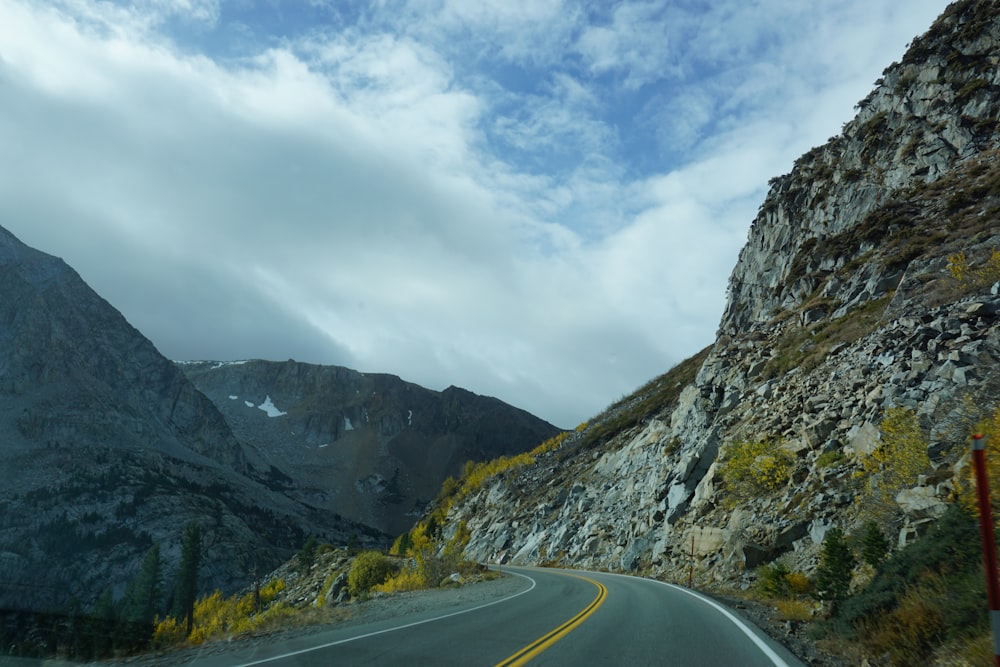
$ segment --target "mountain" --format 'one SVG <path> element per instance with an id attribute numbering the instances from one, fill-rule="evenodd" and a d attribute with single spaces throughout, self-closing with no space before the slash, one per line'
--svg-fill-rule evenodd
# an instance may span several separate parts
<path id="1" fill-rule="evenodd" d="M 178 364 L 187 376 L 218 407 L 238 439 L 274 467 L 287 481 L 286 494 L 314 507 L 331 511 L 394 535 L 407 531 L 437 493 L 446 477 L 459 475 L 465 463 L 522 453 L 557 434 L 559 429 L 525 412 L 493 398 L 450 387 L 441 392 L 429 390 L 391 375 L 363 373 L 341 367 L 257 360 L 244 362 L 203 362 Z"/>
<path id="2" fill-rule="evenodd" d="M 466 554 L 481 560 L 506 550 L 516 563 L 547 563 L 645 573 L 686 582 L 690 570 L 700 582 L 748 586 L 755 567 L 782 557 L 791 569 L 814 573 L 824 537 L 833 525 L 852 532 L 874 514 L 898 549 L 929 529 L 962 487 L 968 460 L 965 438 L 1000 398 L 1000 67 L 1000 6 L 996 2 L 953 2 L 926 34 L 913 40 L 901 62 L 890 65 L 840 134 L 799 158 L 790 173 L 773 179 L 730 278 L 727 303 L 715 341 L 706 350 L 619 402 L 532 464 L 496 477 L 449 508 L 449 530 L 464 520 L 472 534 Z M 896 489 L 890 483 L 904 463 L 884 453 L 900 432 L 925 462 Z M 886 493 L 884 506 L 864 501 Z"/>
<path id="3" fill-rule="evenodd" d="M 0 608 L 66 608 L 72 599 L 87 607 L 107 587 L 119 596 L 152 543 L 160 543 L 169 583 L 179 561 L 181 529 L 191 519 L 201 523 L 205 537 L 203 586 L 228 589 L 245 584 L 253 567 L 268 568 L 282 561 L 312 533 L 334 543 L 345 543 L 353 533 L 371 544 L 386 539 L 375 530 L 295 501 L 268 487 L 274 472 L 234 436 L 221 412 L 177 368 L 62 261 L 28 247 L 0 227 L 0 435 L 0 582 Z"/>

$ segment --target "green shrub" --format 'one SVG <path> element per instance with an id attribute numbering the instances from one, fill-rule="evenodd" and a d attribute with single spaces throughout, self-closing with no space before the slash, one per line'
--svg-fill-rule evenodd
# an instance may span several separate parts
<path id="1" fill-rule="evenodd" d="M 835 631 L 843 636 L 853 637 L 860 626 L 871 626 L 874 619 L 885 615 L 898 606 L 909 588 L 916 582 L 940 575 L 952 582 L 948 588 L 950 594 L 942 598 L 948 609 L 946 616 L 950 628 L 964 628 L 974 631 L 987 629 L 985 586 L 983 580 L 981 547 L 976 519 L 956 504 L 952 506 L 935 524 L 927 534 L 891 556 L 880 565 L 873 579 L 864 590 L 840 603 L 832 623 Z"/>
<path id="2" fill-rule="evenodd" d="M 372 588 L 385 582 L 392 573 L 393 568 L 389 560 L 379 552 L 369 551 L 359 554 L 354 560 L 348 574 L 348 586 L 352 597 L 359 597 L 368 593 Z"/>
<path id="3" fill-rule="evenodd" d="M 789 588 L 787 577 L 790 573 L 789 569 L 784 565 L 780 563 L 776 563 L 771 565 L 762 565 L 756 569 L 757 578 L 753 587 L 755 592 L 759 595 L 770 598 L 784 596 L 788 594 Z"/>
<path id="4" fill-rule="evenodd" d="M 891 664 L 895 666 L 926 664 L 934 646 L 940 643 L 945 633 L 946 623 L 941 610 L 920 588 L 909 591 L 900 601 L 900 605 L 886 615 L 872 620 L 870 626 L 864 628 L 862 633 L 865 644 L 877 655 L 888 655 Z"/>
<path id="5" fill-rule="evenodd" d="M 823 453 L 817 458 L 816 463 L 817 468 L 823 469 L 832 467 L 844 461 L 846 458 L 840 449 L 833 449 Z"/>

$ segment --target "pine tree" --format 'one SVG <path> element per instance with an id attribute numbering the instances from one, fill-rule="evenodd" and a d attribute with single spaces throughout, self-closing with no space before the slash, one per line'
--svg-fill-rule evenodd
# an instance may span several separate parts
<path id="1" fill-rule="evenodd" d="M 816 590 L 821 599 L 836 601 L 845 599 L 848 595 L 853 569 L 856 563 L 856 559 L 847 542 L 841 529 L 837 527 L 829 529 L 824 540 L 820 564 L 816 573 Z"/>
<path id="2" fill-rule="evenodd" d="M 181 561 L 174 598 L 174 617 L 178 619 L 183 618 L 187 619 L 186 634 L 190 635 L 193 629 L 194 619 L 194 607 L 198 590 L 198 573 L 201 557 L 201 528 L 197 522 L 193 521 L 186 525 L 183 536 Z"/>
<path id="3" fill-rule="evenodd" d="M 301 573 L 307 573 L 315 561 L 317 546 L 317 541 L 312 534 L 307 539 L 303 547 L 297 555 L 298 566 Z"/>
<path id="4" fill-rule="evenodd" d="M 162 568 L 159 545 L 155 545 L 146 553 L 136 577 L 128 584 L 122 606 L 121 618 L 128 622 L 148 624 L 153 622 L 162 600 Z"/>
<path id="5" fill-rule="evenodd" d="M 92 642 L 91 649 L 92 655 L 102 657 L 110 654 L 115 641 L 115 605 L 111 588 L 106 588 L 96 602 L 91 612 L 92 620 L 86 626 L 85 632 L 89 635 Z"/>
<path id="6" fill-rule="evenodd" d="M 872 521 L 866 523 L 862 537 L 861 550 L 862 560 L 873 567 L 877 567 L 886 557 L 889 551 L 890 543 L 876 523 Z"/>

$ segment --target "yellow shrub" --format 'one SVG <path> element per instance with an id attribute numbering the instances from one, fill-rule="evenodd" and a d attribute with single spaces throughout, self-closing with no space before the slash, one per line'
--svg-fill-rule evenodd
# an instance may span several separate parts
<path id="1" fill-rule="evenodd" d="M 157 617 L 153 624 L 155 626 L 152 640 L 154 647 L 160 648 L 175 645 L 185 641 L 186 625 L 170 615 L 161 620 Z"/>
<path id="2" fill-rule="evenodd" d="M 965 284 L 968 280 L 970 269 L 967 258 L 964 252 L 959 252 L 948 257 L 948 271 L 953 278 L 961 284 Z"/>
<path id="3" fill-rule="evenodd" d="M 972 289 L 979 288 L 1000 280 L 1000 250 L 993 249 L 989 257 L 981 266 L 974 268 L 970 265 L 964 251 L 948 256 L 948 270 L 951 275 L 962 287 Z"/>
<path id="4" fill-rule="evenodd" d="M 795 594 L 802 595 L 809 593 L 812 586 L 810 579 L 802 572 L 794 571 L 786 574 L 785 579 L 790 590 Z"/>
<path id="5" fill-rule="evenodd" d="M 732 443 L 725 449 L 725 454 L 720 464 L 719 473 L 727 488 L 735 498 L 744 498 L 777 491 L 786 484 L 791 475 L 793 459 L 782 443 L 771 440 L 764 439 Z"/>
<path id="6" fill-rule="evenodd" d="M 387 580 L 392 572 L 392 566 L 386 557 L 375 551 L 369 551 L 359 554 L 354 560 L 348 574 L 348 586 L 352 596 L 356 597 L 367 594 L 373 587 L 383 583 Z"/>
<path id="7" fill-rule="evenodd" d="M 991 497 L 991 504 L 995 522 L 1000 528 L 1000 405 L 993 410 L 991 415 L 977 423 L 975 432 L 984 436 L 985 458 Z M 960 480 L 959 497 L 962 506 L 974 516 L 979 516 L 974 467 L 970 460 L 965 470 L 966 474 L 965 479 Z"/>
<path id="8" fill-rule="evenodd" d="M 774 603 L 779 615 L 779 620 L 800 621 L 806 621 L 812 619 L 812 606 L 810 602 L 804 600 L 794 599 L 777 599 Z"/>
<path id="9" fill-rule="evenodd" d="M 243 596 L 236 602 L 234 616 L 237 618 L 247 617 L 256 612 L 254 597 L 253 593 L 248 593 Z"/>
<path id="10" fill-rule="evenodd" d="M 390 593 L 403 592 L 427 588 L 427 583 L 424 579 L 423 575 L 415 568 L 411 568 L 407 567 L 402 569 L 400 572 L 383 583 L 374 587 L 372 590 L 377 592 Z"/>
<path id="11" fill-rule="evenodd" d="M 192 633 L 192 641 L 199 643 L 206 638 L 220 633 L 228 629 L 234 619 L 236 607 L 235 600 L 231 598 L 227 600 L 223 599 L 220 591 L 216 590 L 211 595 L 203 597 L 196 602 L 194 610 L 194 629 Z M 194 639 L 196 632 L 198 637 Z"/>
<path id="12" fill-rule="evenodd" d="M 881 443 L 868 455 L 861 456 L 860 460 L 866 478 L 864 492 L 857 497 L 858 507 L 864 515 L 876 518 L 894 510 L 894 500 L 899 491 L 913 486 L 917 483 L 919 475 L 924 474 L 930 470 L 930 461 L 927 453 L 928 441 L 922 432 L 915 412 L 908 408 L 894 407 L 886 410 L 880 425 Z"/>
<path id="13" fill-rule="evenodd" d="M 278 612 L 272 611 L 276 607 L 282 609 L 281 603 L 275 604 L 261 613 L 257 613 L 254 594 L 250 593 L 223 598 L 220 590 L 196 600 L 194 611 L 194 623 L 191 635 L 185 638 L 186 624 L 170 616 L 161 621 L 157 619 L 154 631 L 153 641 L 155 646 L 164 647 L 185 642 L 199 644 L 207 640 L 230 634 L 248 632 L 256 630 L 264 620 L 271 618 Z M 285 582 L 281 579 L 274 579 L 261 589 L 261 604 L 267 607 L 285 587 Z"/>
<path id="14" fill-rule="evenodd" d="M 264 605 L 268 605 L 276 598 L 279 593 L 285 589 L 286 585 L 283 579 L 274 579 L 261 588 L 261 603 Z"/>

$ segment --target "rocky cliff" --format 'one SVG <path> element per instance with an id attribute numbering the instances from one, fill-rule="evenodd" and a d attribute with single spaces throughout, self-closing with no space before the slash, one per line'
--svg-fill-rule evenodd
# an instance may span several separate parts
<path id="1" fill-rule="evenodd" d="M 714 345 L 616 405 L 532 465 L 495 478 L 450 510 L 450 526 L 464 520 L 473 534 L 466 554 L 483 560 L 503 550 L 522 563 L 551 562 L 686 578 L 692 549 L 699 579 L 738 582 L 750 568 L 783 556 L 808 573 L 815 566 L 819 544 L 831 525 L 853 529 L 865 514 L 855 500 L 865 473 L 862 460 L 881 443 L 880 425 L 890 407 L 912 410 L 929 441 L 929 463 L 912 485 L 896 495 L 888 523 L 901 546 L 931 523 L 951 497 L 963 465 L 967 430 L 1000 399 L 1000 299 L 995 281 L 1000 279 L 1000 56 L 1000 5 L 967 1 L 951 4 L 927 34 L 915 39 L 900 63 L 891 64 L 840 134 L 802 156 L 789 174 L 773 179 L 730 280 L 728 300 Z M 758 494 L 736 494 L 734 478 L 726 479 L 724 462 L 738 442 L 766 441 L 789 461 L 776 486 Z"/>
<path id="2" fill-rule="evenodd" d="M 258 360 L 238 363 L 206 362 L 179 364 L 187 375 L 218 407 L 239 438 L 279 471 L 286 483 L 285 493 L 314 507 L 332 511 L 394 535 L 407 531 L 449 475 L 458 476 L 467 460 L 481 461 L 525 452 L 559 432 L 556 427 L 496 399 L 452 387 L 437 393 L 388 374 L 363 373 L 340 367 Z"/>
<path id="3" fill-rule="evenodd" d="M 147 549 L 155 542 L 160 543 L 169 583 L 178 562 L 182 529 L 188 520 L 199 520 L 205 533 L 205 586 L 228 588 L 245 584 L 251 568 L 277 565 L 314 533 L 336 543 L 346 543 L 352 533 L 376 541 L 377 532 L 290 499 L 265 484 L 273 473 L 239 443 L 220 412 L 178 369 L 62 261 L 27 247 L 0 227 L 0 439 L 0 608 L 65 608 L 71 598 L 86 606 L 108 587 L 119 597 Z"/>

